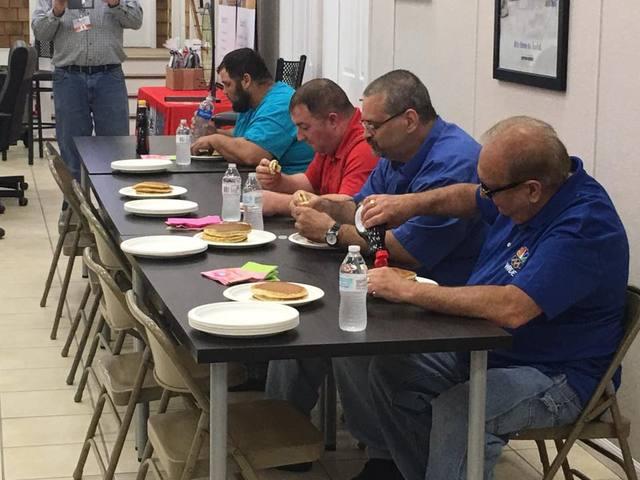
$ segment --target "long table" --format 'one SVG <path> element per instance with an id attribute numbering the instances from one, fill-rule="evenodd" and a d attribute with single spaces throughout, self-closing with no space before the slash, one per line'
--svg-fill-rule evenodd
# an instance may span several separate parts
<path id="1" fill-rule="evenodd" d="M 400 305 L 373 298 L 368 301 L 368 327 L 364 332 L 350 333 L 341 331 L 338 326 L 338 268 L 345 251 L 305 249 L 289 242 L 286 236 L 294 231 L 291 220 L 265 218 L 265 228 L 279 235 L 277 240 L 265 246 L 242 250 L 213 249 L 198 255 L 180 259 L 160 260 L 132 257 L 134 288 L 139 295 L 153 295 L 161 304 L 163 314 L 177 340 L 187 347 L 197 362 L 210 364 L 211 440 L 210 479 L 226 479 L 227 403 L 227 363 L 231 361 L 264 360 L 291 358 L 349 356 L 448 351 L 470 351 L 471 363 L 468 444 L 468 480 L 482 478 L 484 459 L 484 435 L 487 350 L 508 347 L 511 343 L 510 334 L 482 320 L 436 314 L 410 305 Z M 223 296 L 224 287 L 201 276 L 201 272 L 221 267 L 240 266 L 248 260 L 279 265 L 280 279 L 314 284 L 326 291 L 323 299 L 300 308 L 300 325 L 295 330 L 268 338 L 250 339 L 221 338 L 195 331 L 188 326 L 187 313 L 194 306 L 226 300 Z M 123 200 L 117 193 L 121 185 L 134 180 L 120 176 L 90 175 L 90 182 L 105 215 L 110 232 L 117 241 L 141 235 L 166 233 L 162 219 L 144 219 L 123 213 Z M 165 179 L 189 188 L 186 198 L 199 201 L 202 214 L 218 214 L 220 207 L 220 175 L 191 175 L 175 173 Z M 143 175 L 134 177 L 137 182 L 153 177 Z"/>

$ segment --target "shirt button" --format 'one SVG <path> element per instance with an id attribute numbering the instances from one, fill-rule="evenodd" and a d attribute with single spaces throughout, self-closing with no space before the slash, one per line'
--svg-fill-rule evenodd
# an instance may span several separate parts
<path id="1" fill-rule="evenodd" d="M 507 247 L 511 247 L 512 243 L 510 242 L 508 242 L 507 245 Z"/>

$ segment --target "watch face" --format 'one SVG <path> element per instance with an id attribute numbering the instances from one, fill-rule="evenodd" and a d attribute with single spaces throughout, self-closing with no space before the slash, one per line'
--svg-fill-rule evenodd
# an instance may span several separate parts
<path id="1" fill-rule="evenodd" d="M 336 233 L 331 231 L 326 234 L 326 242 L 331 246 L 335 246 L 337 242 L 337 237 Z"/>

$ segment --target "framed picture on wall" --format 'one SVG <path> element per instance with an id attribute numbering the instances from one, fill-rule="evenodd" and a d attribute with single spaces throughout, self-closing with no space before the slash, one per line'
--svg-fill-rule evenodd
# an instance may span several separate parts
<path id="1" fill-rule="evenodd" d="M 569 0 L 495 0 L 493 74 L 492 78 L 560 91 L 566 91 L 568 40 L 569 18 Z"/>

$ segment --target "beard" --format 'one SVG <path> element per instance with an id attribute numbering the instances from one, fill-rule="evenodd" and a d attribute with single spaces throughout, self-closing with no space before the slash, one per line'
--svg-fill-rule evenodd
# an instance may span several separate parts
<path id="1" fill-rule="evenodd" d="M 366 140 L 375 155 L 382 157 L 386 155 L 382 152 L 378 143 L 373 138 L 369 138 Z"/>
<path id="2" fill-rule="evenodd" d="M 232 105 L 232 108 L 234 112 L 242 113 L 248 111 L 251 107 L 251 98 L 249 93 L 245 90 L 238 84 L 236 94 L 237 92 L 237 98 L 231 101 Z"/>

